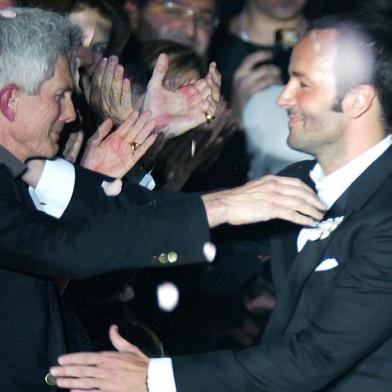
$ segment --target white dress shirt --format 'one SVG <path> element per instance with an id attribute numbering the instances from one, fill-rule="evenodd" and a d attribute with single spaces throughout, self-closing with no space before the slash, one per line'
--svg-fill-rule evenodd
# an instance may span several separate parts
<path id="1" fill-rule="evenodd" d="M 318 196 L 327 207 L 329 209 L 335 202 L 358 177 L 378 158 L 383 154 L 392 143 L 392 135 L 388 135 L 386 138 L 348 163 L 344 166 L 326 177 L 320 165 L 317 163 L 310 173 L 311 178 L 315 184 Z M 303 228 L 300 232 L 297 241 L 297 250 L 300 252 L 308 240 L 314 240 L 318 233 L 317 228 Z"/>
<path id="2" fill-rule="evenodd" d="M 389 135 L 380 142 L 341 168 L 326 176 L 318 162 L 309 174 L 316 186 L 317 194 L 329 209 L 334 203 L 355 180 L 378 158 L 383 154 L 392 143 L 392 135 Z M 148 382 L 149 392 L 177 392 L 175 382 L 173 369 L 170 358 L 158 358 L 149 360 L 148 377 Z M 300 232 L 297 241 L 297 247 L 299 253 L 308 240 L 312 240 L 317 230 L 316 228 L 303 228 Z"/>
<path id="3" fill-rule="evenodd" d="M 73 164 L 61 158 L 58 158 L 54 160 L 46 160 L 44 169 L 36 188 L 29 187 L 29 193 L 37 209 L 57 218 L 61 217 L 70 202 L 73 192 L 75 181 L 75 172 Z"/>
<path id="4" fill-rule="evenodd" d="M 29 187 L 29 192 L 35 206 L 39 210 L 57 218 L 61 217 L 70 202 L 73 193 L 75 182 L 75 170 L 73 164 L 61 158 L 57 158 L 53 160 L 46 160 L 43 172 L 36 187 L 37 188 Z M 154 180 L 150 173 L 146 173 L 139 183 L 139 185 L 153 191 L 155 185 Z"/>

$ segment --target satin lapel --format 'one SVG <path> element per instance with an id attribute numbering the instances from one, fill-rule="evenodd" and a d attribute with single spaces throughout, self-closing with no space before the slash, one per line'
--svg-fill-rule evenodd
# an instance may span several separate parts
<path id="1" fill-rule="evenodd" d="M 282 290 L 278 296 L 277 304 L 271 316 L 263 337 L 266 338 L 284 333 L 290 321 L 297 304 L 300 293 L 309 275 L 313 272 L 333 237 L 348 224 L 350 218 L 353 213 L 361 208 L 367 201 L 377 190 L 385 180 L 392 172 L 392 147 L 391 147 L 378 159 L 359 177 L 335 203 L 327 213 L 325 219 L 332 217 L 345 216 L 342 224 L 324 240 L 308 241 L 302 250 L 295 259 L 290 270 L 285 284 Z"/>

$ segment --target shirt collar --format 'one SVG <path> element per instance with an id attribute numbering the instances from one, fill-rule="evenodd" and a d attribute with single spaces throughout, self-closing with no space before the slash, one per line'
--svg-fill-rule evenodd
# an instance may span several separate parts
<path id="1" fill-rule="evenodd" d="M 22 162 L 1 145 L 0 146 L 0 163 L 4 164 L 10 171 L 13 177 L 16 178 L 22 174 L 26 169 L 26 167 L 23 162 Z"/>
<path id="2" fill-rule="evenodd" d="M 389 135 L 381 141 L 339 169 L 327 176 L 326 177 L 319 163 L 318 162 L 310 172 L 310 177 L 314 182 L 319 198 L 330 208 L 334 203 L 355 180 L 378 158 L 385 152 L 392 143 L 392 135 Z"/>

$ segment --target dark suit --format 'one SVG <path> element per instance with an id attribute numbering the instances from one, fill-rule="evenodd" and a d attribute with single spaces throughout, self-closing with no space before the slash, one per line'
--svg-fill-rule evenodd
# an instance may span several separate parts
<path id="1" fill-rule="evenodd" d="M 0 392 L 36 392 L 54 390 L 44 382 L 50 367 L 56 363 L 57 357 L 71 347 L 75 349 L 74 341 L 66 341 L 61 306 L 53 279 L 57 277 L 80 278 L 95 274 L 128 268 L 170 264 L 167 257 L 169 252 L 175 252 L 177 260 L 171 259 L 172 264 L 204 261 L 203 245 L 210 238 L 204 208 L 198 195 L 160 195 L 145 191 L 134 185 L 125 183 L 119 196 L 107 197 L 101 188 L 102 176 L 80 169 L 76 171 L 75 189 L 70 203 L 62 218 L 58 220 L 35 210 L 25 186 L 21 180 L 15 180 L 6 166 L 0 163 L 0 250 Z"/>
<path id="2" fill-rule="evenodd" d="M 273 312 L 260 345 L 240 351 L 226 351 L 173 359 L 174 373 L 178 392 L 281 391 L 314 391 L 375 392 L 392 390 L 392 152 L 391 147 L 363 173 L 336 202 L 329 212 L 330 216 L 344 216 L 344 221 L 324 240 L 308 241 L 301 252 L 297 254 L 296 245 L 299 229 L 292 225 L 282 225 L 281 230 L 271 239 L 272 273 L 277 293 L 277 305 Z M 299 177 L 306 178 L 312 165 L 304 162 L 293 166 L 289 171 Z M 325 259 L 336 259 L 339 265 L 329 270 L 315 271 L 316 267 Z"/>

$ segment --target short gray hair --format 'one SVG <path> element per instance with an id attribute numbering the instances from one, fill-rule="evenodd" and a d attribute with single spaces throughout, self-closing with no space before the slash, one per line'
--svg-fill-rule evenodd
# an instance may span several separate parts
<path id="1" fill-rule="evenodd" d="M 79 45 L 82 36 L 81 29 L 64 16 L 53 12 L 35 8 L 16 8 L 8 8 L 15 13 L 16 17 L 0 16 L 0 89 L 7 84 L 14 83 L 28 94 L 37 94 L 42 83 L 53 75 L 55 63 L 58 57 L 66 56 Z"/>

